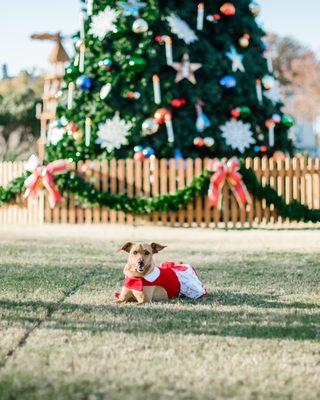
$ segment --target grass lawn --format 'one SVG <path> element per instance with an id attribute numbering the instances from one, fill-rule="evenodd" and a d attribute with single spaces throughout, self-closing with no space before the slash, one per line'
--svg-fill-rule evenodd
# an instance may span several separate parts
<path id="1" fill-rule="evenodd" d="M 0 400 L 72 399 L 77 400 L 128 399 L 132 400 L 177 399 L 320 399 L 320 231 L 315 229 L 303 230 L 262 230 L 224 231 L 154 228 L 64 226 L 25 227 L 1 226 L 0 234 Z M 209 293 L 201 302 L 176 300 L 141 306 L 112 304 L 114 290 L 121 287 L 125 254 L 114 253 L 118 245 L 127 240 L 157 241 L 170 246 L 156 257 L 159 261 L 181 259 L 196 266 Z"/>

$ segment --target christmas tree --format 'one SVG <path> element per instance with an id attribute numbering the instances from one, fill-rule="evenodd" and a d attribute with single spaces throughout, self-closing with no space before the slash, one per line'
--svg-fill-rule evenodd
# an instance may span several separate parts
<path id="1" fill-rule="evenodd" d="M 256 21 L 260 6 L 248 0 L 239 0 L 231 2 L 220 1 L 136 0 L 117 1 L 105 0 L 89 0 L 83 2 L 82 25 L 76 45 L 76 57 L 67 69 L 58 115 L 59 119 L 52 124 L 49 130 L 48 155 L 50 159 L 67 158 L 74 160 L 134 156 L 137 160 L 154 154 L 158 157 L 204 157 L 241 155 L 252 156 L 271 154 L 276 150 L 291 151 L 291 142 L 288 138 L 288 131 L 294 121 L 282 114 L 278 83 L 273 76 L 272 65 L 263 40 L 264 32 Z"/>

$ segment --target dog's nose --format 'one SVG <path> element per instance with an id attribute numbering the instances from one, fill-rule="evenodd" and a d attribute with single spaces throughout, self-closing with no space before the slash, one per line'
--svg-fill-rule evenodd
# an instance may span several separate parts
<path id="1" fill-rule="evenodd" d="M 144 260 L 143 259 L 139 259 L 138 262 L 139 267 L 143 267 L 144 265 Z"/>

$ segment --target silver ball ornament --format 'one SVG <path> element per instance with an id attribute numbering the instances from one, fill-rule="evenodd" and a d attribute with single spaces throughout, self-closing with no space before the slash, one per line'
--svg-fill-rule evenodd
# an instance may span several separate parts
<path id="1" fill-rule="evenodd" d="M 151 135 L 156 133 L 159 129 L 159 125 L 154 119 L 150 118 L 149 118 L 145 120 L 142 125 L 142 133 L 145 135 Z"/>
<path id="2" fill-rule="evenodd" d="M 136 19 L 132 26 L 133 32 L 138 34 L 147 32 L 149 27 L 147 22 L 143 19 L 141 18 L 137 18 L 139 19 Z"/>
<path id="3" fill-rule="evenodd" d="M 272 76 L 268 75 L 267 75 L 262 78 L 262 83 L 265 90 L 269 90 L 273 88 L 275 84 L 275 80 Z"/>

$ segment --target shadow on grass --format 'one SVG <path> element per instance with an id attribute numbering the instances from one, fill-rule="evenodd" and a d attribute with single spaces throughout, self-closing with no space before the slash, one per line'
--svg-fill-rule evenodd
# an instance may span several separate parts
<path id="1" fill-rule="evenodd" d="M 312 340 L 319 339 L 320 333 L 320 313 L 314 311 L 320 311 L 319 305 L 308 303 L 284 303 L 276 300 L 277 296 L 256 294 L 241 294 L 226 292 L 218 292 L 210 295 L 200 302 L 182 300 L 171 301 L 169 306 L 166 302 L 155 303 L 151 306 L 146 305 L 138 308 L 134 305 L 116 305 L 112 304 L 98 305 L 63 303 L 59 309 L 59 313 L 54 315 L 44 324 L 47 329 L 58 329 L 70 331 L 84 331 L 93 333 L 104 332 L 120 332 L 136 334 L 141 333 L 155 333 L 162 334 L 173 333 L 178 334 L 232 336 L 250 338 L 284 338 L 298 340 Z M 6 310 L 2 317 L 10 325 L 23 324 L 32 322 L 32 317 L 28 316 L 28 312 L 45 309 L 50 310 L 56 303 L 38 301 L 20 302 L 1 300 L 0 305 L 0 310 Z M 215 305 L 231 306 L 229 310 L 216 309 Z M 254 311 L 245 309 L 241 306 L 250 306 L 258 309 Z M 171 306 L 177 304 L 179 308 Z M 34 322 L 39 321 L 35 317 Z M 239 305 L 237 309 L 232 308 Z M 209 310 L 208 306 L 213 306 Z"/>

